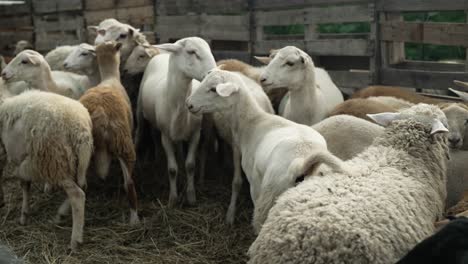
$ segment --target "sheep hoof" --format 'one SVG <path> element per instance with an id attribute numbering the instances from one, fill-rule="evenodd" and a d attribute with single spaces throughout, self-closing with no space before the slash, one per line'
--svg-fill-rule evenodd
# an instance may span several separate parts
<path id="1" fill-rule="evenodd" d="M 140 221 L 137 213 L 135 212 L 131 212 L 130 217 L 129 225 L 130 224 L 132 226 L 139 225 L 140 223 Z"/>
<path id="2" fill-rule="evenodd" d="M 196 197 L 195 192 L 194 190 L 190 191 L 187 191 L 187 200 L 189 205 L 195 205 L 196 201 Z"/>
<path id="3" fill-rule="evenodd" d="M 20 225 L 25 226 L 27 223 L 27 219 L 26 215 L 22 214 L 20 217 L 19 221 Z"/>
<path id="4" fill-rule="evenodd" d="M 168 206 L 170 208 L 174 208 L 176 204 L 177 200 L 177 196 L 173 197 L 169 197 Z"/>
<path id="5" fill-rule="evenodd" d="M 72 252 L 77 252 L 80 244 L 82 244 L 82 241 L 72 240 L 70 246 L 71 253 Z"/>
<path id="6" fill-rule="evenodd" d="M 234 223 L 234 215 L 228 213 L 226 216 L 226 219 L 225 220 L 228 225 L 233 225 Z"/>
<path id="7" fill-rule="evenodd" d="M 62 223 L 63 221 L 63 219 L 61 215 L 59 214 L 58 214 L 53 218 L 52 223 L 57 225 Z"/>

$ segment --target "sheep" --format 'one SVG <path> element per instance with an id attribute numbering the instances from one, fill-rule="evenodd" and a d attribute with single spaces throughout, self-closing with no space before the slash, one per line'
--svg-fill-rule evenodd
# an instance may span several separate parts
<path id="1" fill-rule="evenodd" d="M 56 216 L 57 220 L 71 205 L 73 220 L 73 225 L 70 246 L 72 250 L 76 250 L 79 244 L 83 242 L 83 236 L 85 197 L 84 189 L 86 185 L 86 173 L 92 153 L 93 144 L 91 119 L 87 110 L 79 102 L 63 96 L 48 92 L 33 90 L 5 99 L 0 106 L 0 116 L 1 142 L 7 154 L 9 163 L 14 167 L 15 175 L 20 179 L 23 193 L 23 200 L 20 220 L 20 224 L 26 224 L 29 210 L 29 192 L 32 181 L 41 181 L 53 187 L 60 187 L 67 193 L 67 199 L 60 207 Z"/>
<path id="2" fill-rule="evenodd" d="M 151 59 L 152 58 L 161 53 L 158 49 L 151 45 L 137 45 L 133 50 L 127 60 L 123 68 L 124 70 L 124 74 L 134 75 L 145 72 L 146 67 Z"/>
<path id="3" fill-rule="evenodd" d="M 226 117 L 231 116 L 230 123 L 235 147 L 240 150 L 242 167 L 250 184 L 250 192 L 254 208 L 253 225 L 254 231 L 258 232 L 277 196 L 290 187 L 305 174 L 309 172 L 313 173 L 316 168 L 307 165 L 311 163 L 336 158 L 327 152 L 325 139 L 319 133 L 310 127 L 292 122 L 283 118 L 267 113 L 263 111 L 239 76 L 231 72 L 215 69 L 210 72 L 203 80 L 199 87 L 195 89 L 187 100 L 187 107 L 193 114 L 205 114 L 219 112 Z"/>
<path id="4" fill-rule="evenodd" d="M 2 72 L 2 76 L 7 84 L 13 82 L 24 81 L 32 88 L 40 90 L 53 92 L 75 99 L 79 98 L 89 86 L 89 80 L 86 76 L 82 76 L 71 73 L 58 71 L 51 71 L 49 66 L 42 55 L 35 51 L 30 50 L 26 50 L 19 53 L 7 66 Z"/>
<path id="5" fill-rule="evenodd" d="M 394 112 L 398 110 L 398 109 L 383 103 L 366 99 L 358 98 L 354 99 L 347 100 L 338 105 L 330 112 L 329 116 L 344 115 L 350 115 L 373 122 L 371 118 L 366 115 L 368 114 L 372 114 L 384 112 Z"/>
<path id="6" fill-rule="evenodd" d="M 26 40 L 21 40 L 16 43 L 15 48 L 13 55 L 14 56 L 18 55 L 18 54 L 24 50 L 29 49 L 33 49 L 33 45 Z"/>
<path id="7" fill-rule="evenodd" d="M 7 65 L 3 56 L 0 55 L 0 73 Z"/>
<path id="8" fill-rule="evenodd" d="M 447 102 L 447 101 L 416 94 L 416 93 L 406 90 L 402 87 L 388 86 L 370 86 L 360 90 L 354 93 L 350 98 L 365 98 L 373 96 L 390 96 L 404 100 L 415 104 L 420 103 L 433 104 L 435 105 L 441 103 Z"/>
<path id="9" fill-rule="evenodd" d="M 431 263 L 442 263 L 461 264 L 468 263 L 468 218 L 460 217 L 455 219 L 433 235 L 425 239 L 417 245 L 401 259 L 395 264 Z"/>
<path id="10" fill-rule="evenodd" d="M 280 109 L 280 115 L 290 120 L 303 124 L 312 125 L 320 121 L 326 117 L 334 107 L 343 101 L 343 97 L 339 89 L 337 88 L 328 75 L 323 69 L 315 68 L 314 64 L 310 56 L 298 48 L 292 46 L 288 46 L 279 50 L 260 76 L 260 82 L 265 89 L 271 89 L 287 87 L 289 91 L 289 98 L 286 99 L 284 109 Z"/>
<path id="11" fill-rule="evenodd" d="M 77 45 L 63 45 L 65 46 L 60 46 L 50 51 L 45 55 L 45 59 L 49 65 L 52 71 L 63 71 L 65 70 L 64 66 L 64 62 L 67 57 L 77 48 Z"/>
<path id="12" fill-rule="evenodd" d="M 343 160 L 347 160 L 352 158 L 363 151 L 369 146 L 370 146 L 375 138 L 383 134 L 384 128 L 374 123 L 349 115 L 337 115 L 325 119 L 311 127 L 324 137 L 327 143 L 328 150 L 334 155 Z"/>
<path id="13" fill-rule="evenodd" d="M 80 102 L 87 108 L 91 116 L 93 127 L 93 134 L 95 145 L 94 158 L 98 176 L 104 179 L 107 177 L 110 163 L 112 157 L 116 157 L 119 161 L 123 173 L 124 181 L 124 185 L 130 205 L 130 224 L 134 225 L 139 222 L 137 210 L 137 198 L 134 181 L 132 174 L 136 158 L 135 150 L 132 140 L 133 118 L 129 101 L 125 89 L 120 83 L 119 64 L 121 43 L 110 42 L 106 42 L 96 47 L 96 54 L 102 81 L 98 86 L 91 88 L 80 98 Z"/>
<path id="14" fill-rule="evenodd" d="M 229 113 L 217 112 L 212 114 L 213 116 L 214 125 L 220 137 L 232 147 L 232 151 L 234 168 L 231 199 L 226 216 L 226 222 L 229 224 L 233 224 L 235 215 L 237 198 L 239 194 L 242 183 L 242 178 L 241 157 L 240 152 L 237 146 L 235 146 L 234 141 L 235 141 L 233 132 L 231 128 L 231 122 L 234 118 L 234 114 L 231 112 Z M 242 73 L 233 71 L 244 83 L 261 109 L 267 113 L 274 114 L 272 106 L 267 96 L 260 85 Z"/>
<path id="15" fill-rule="evenodd" d="M 9 249 L 4 246 L 0 245 L 0 264 L 19 264 L 23 263 L 23 261 L 14 255 Z"/>
<path id="16" fill-rule="evenodd" d="M 169 54 L 161 54 L 152 58 L 145 71 L 140 87 L 137 108 L 137 129 L 135 139 L 137 147 L 141 144 L 144 123 L 145 119 L 161 132 L 161 141 L 167 157 L 170 189 L 168 205 L 172 208 L 177 200 L 177 183 L 178 167 L 175 155 L 175 144 L 187 140 L 189 144 L 185 165 L 187 180 L 187 200 L 189 204 L 194 204 L 196 200 L 194 182 L 195 163 L 197 150 L 200 138 L 201 117 L 193 115 L 185 108 L 185 101 L 188 94 L 198 86 L 199 82 L 208 71 L 216 67 L 215 61 L 208 44 L 205 40 L 197 37 L 182 38 L 173 44 L 155 45 L 159 49 L 169 52 Z"/>
<path id="17" fill-rule="evenodd" d="M 446 171 L 446 166 L 449 148 L 447 142 L 447 121 L 442 111 L 434 105 L 420 104 L 396 113 L 385 113 L 370 115 L 378 123 L 386 127 L 383 135 L 375 139 L 372 145 L 356 157 L 346 162 L 339 162 L 345 171 L 337 172 L 333 169 L 320 171 L 325 175 L 308 177 L 305 181 L 281 195 L 270 212 L 267 220 L 248 252 L 251 264 L 260 263 L 394 263 L 420 241 L 434 232 L 434 222 L 440 218 L 444 210 Z M 338 166 L 325 161 L 326 165 Z"/>
<path id="18" fill-rule="evenodd" d="M 97 85 L 101 82 L 100 74 L 95 52 L 95 47 L 86 43 L 83 43 L 73 50 L 65 60 L 63 64 L 64 69 L 67 71 L 86 75 L 89 79 L 89 86 L 93 87 Z"/>

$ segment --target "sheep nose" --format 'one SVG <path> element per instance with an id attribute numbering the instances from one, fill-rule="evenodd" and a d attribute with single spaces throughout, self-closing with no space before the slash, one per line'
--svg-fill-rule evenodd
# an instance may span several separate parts
<path id="1" fill-rule="evenodd" d="M 66 68 L 68 67 L 68 63 L 64 63 L 63 65 L 65 69 Z"/>
<path id="2" fill-rule="evenodd" d="M 190 110 L 192 110 L 194 106 L 192 104 L 188 103 L 187 104 L 187 108 Z"/>
<path id="3" fill-rule="evenodd" d="M 9 79 L 7 77 L 7 76 L 6 72 L 2 72 L 1 75 L 1 77 L 5 80 Z"/>
<path id="4" fill-rule="evenodd" d="M 263 76 L 260 80 L 261 83 L 265 83 L 267 79 L 264 77 Z"/>
<path id="5" fill-rule="evenodd" d="M 457 145 L 460 141 L 460 138 L 458 137 L 452 137 L 447 140 L 453 145 Z"/>

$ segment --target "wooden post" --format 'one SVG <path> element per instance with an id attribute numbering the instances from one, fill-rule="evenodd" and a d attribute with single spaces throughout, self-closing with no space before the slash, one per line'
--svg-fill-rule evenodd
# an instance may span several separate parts
<path id="1" fill-rule="evenodd" d="M 249 19 L 249 45 L 248 49 L 249 59 L 249 63 L 252 64 L 254 63 L 253 57 L 255 54 L 255 42 L 256 32 L 255 27 L 256 23 L 255 12 L 255 0 L 246 0 L 248 5 Z"/>
<path id="2" fill-rule="evenodd" d="M 371 26 L 370 39 L 372 50 L 372 55 L 370 58 L 370 73 L 371 75 L 370 80 L 371 84 L 380 84 L 380 76 L 381 62 L 382 64 L 381 58 L 380 45 L 381 47 L 380 37 L 379 14 L 376 7 L 375 3 L 369 3 L 369 12 L 372 17 Z"/>

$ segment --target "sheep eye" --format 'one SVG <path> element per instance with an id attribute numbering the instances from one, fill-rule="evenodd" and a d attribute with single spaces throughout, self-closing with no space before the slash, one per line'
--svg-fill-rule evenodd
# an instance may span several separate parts
<path id="1" fill-rule="evenodd" d="M 300 175 L 300 176 L 296 178 L 295 183 L 297 184 L 303 182 L 305 178 L 305 177 L 304 173 L 303 175 Z"/>
<path id="2" fill-rule="evenodd" d="M 289 62 L 284 63 L 289 66 L 293 66 L 295 64 L 293 62 L 287 61 Z"/>
<path id="3" fill-rule="evenodd" d="M 127 36 L 127 34 L 120 34 L 119 38 L 122 39 L 126 38 Z"/>
<path id="4" fill-rule="evenodd" d="M 21 64 L 27 64 L 30 63 L 26 60 L 23 60 L 22 59 Z"/>
<path id="5" fill-rule="evenodd" d="M 89 54 L 87 53 L 81 53 L 80 56 L 87 56 Z"/>
<path id="6" fill-rule="evenodd" d="M 214 87 L 210 88 L 210 91 L 216 93 L 216 89 L 217 88 Z"/>
<path id="7" fill-rule="evenodd" d="M 144 57 L 145 59 L 145 55 L 140 55 L 139 58 L 143 59 Z"/>
<path id="8" fill-rule="evenodd" d="M 196 52 L 193 50 L 189 50 L 186 52 L 190 55 L 196 55 Z"/>
<path id="9" fill-rule="evenodd" d="M 465 120 L 465 125 L 467 125 L 468 123 L 468 119 Z"/>

